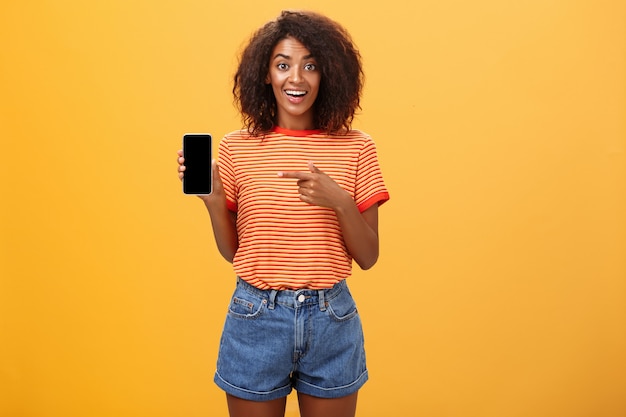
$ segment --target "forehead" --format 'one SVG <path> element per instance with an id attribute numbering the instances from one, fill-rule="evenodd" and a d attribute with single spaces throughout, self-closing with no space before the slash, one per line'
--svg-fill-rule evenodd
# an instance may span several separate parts
<path id="1" fill-rule="evenodd" d="M 300 42 L 296 39 L 292 37 L 288 37 L 279 41 L 275 46 L 272 53 L 272 58 L 274 58 L 278 55 L 283 55 L 289 57 L 295 58 L 302 57 L 310 57 L 311 54 L 307 47 Z"/>

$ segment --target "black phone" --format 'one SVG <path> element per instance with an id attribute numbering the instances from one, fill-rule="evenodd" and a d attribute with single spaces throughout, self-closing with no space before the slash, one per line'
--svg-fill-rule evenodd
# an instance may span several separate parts
<path id="1" fill-rule="evenodd" d="M 183 153 L 185 169 L 183 180 L 183 192 L 186 194 L 203 195 L 211 194 L 212 190 L 212 136 L 207 133 L 191 133 L 183 135 Z"/>

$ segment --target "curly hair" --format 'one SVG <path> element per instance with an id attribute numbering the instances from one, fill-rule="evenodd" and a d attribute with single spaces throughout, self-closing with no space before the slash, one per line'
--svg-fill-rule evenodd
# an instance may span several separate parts
<path id="1" fill-rule="evenodd" d="M 276 123 L 277 109 L 276 100 L 271 86 L 266 83 L 272 51 L 278 42 L 290 36 L 303 44 L 315 58 L 321 75 L 319 90 L 314 106 L 314 121 L 316 128 L 331 133 L 337 133 L 344 129 L 349 130 L 355 113 L 360 107 L 360 99 L 364 78 L 360 54 L 346 29 L 334 21 L 318 13 L 307 11 L 282 11 L 279 17 L 269 22 L 254 33 L 241 55 L 237 72 L 234 77 L 233 93 L 235 102 L 242 116 L 243 121 L 249 133 L 256 136 L 272 129 Z"/>

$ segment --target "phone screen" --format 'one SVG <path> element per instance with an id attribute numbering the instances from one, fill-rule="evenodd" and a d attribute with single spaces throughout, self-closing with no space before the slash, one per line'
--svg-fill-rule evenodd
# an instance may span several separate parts
<path id="1" fill-rule="evenodd" d="M 184 173 L 183 182 L 183 192 L 186 194 L 210 194 L 212 190 L 212 143 L 210 134 L 185 134 L 183 138 L 183 156 L 185 160 L 184 164 L 186 168 Z"/>

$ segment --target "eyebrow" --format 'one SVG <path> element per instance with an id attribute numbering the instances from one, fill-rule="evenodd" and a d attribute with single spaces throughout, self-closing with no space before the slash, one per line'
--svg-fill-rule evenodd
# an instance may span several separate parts
<path id="1" fill-rule="evenodd" d="M 285 59 L 290 60 L 291 58 L 290 56 L 280 53 L 279 53 L 275 55 L 273 59 L 275 60 L 277 58 L 281 57 Z M 304 61 L 305 60 L 309 59 L 314 58 L 312 54 L 310 54 L 303 57 Z"/>

